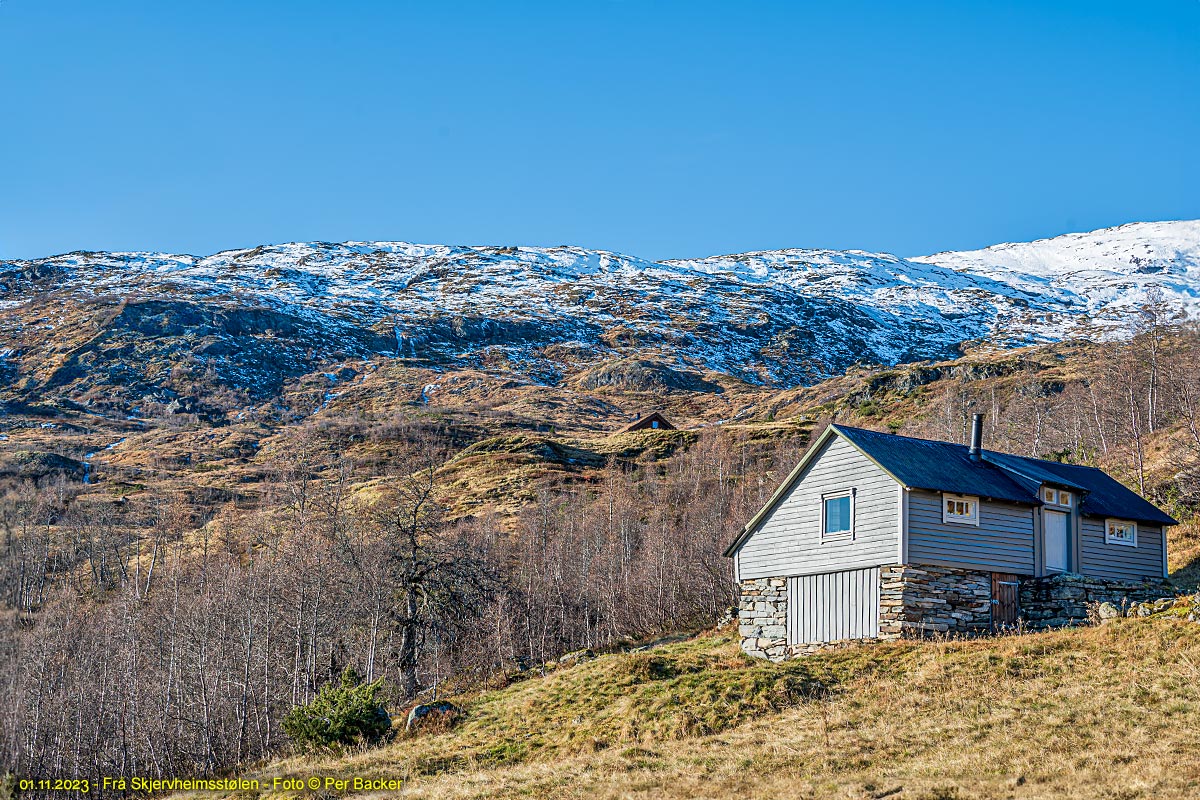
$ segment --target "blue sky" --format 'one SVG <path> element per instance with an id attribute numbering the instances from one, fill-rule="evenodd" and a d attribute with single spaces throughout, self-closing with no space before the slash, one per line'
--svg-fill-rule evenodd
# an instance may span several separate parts
<path id="1" fill-rule="evenodd" d="M 1200 2 L 703 2 L 487 2 L 0 0 L 0 258 L 30 257 L 77 249 L 148 249 L 199 253 L 279 241 L 377 239 L 477 244 L 584 245 L 664 259 L 793 246 L 856 248 L 914 255 L 1144 220 L 1200 218 Z"/>

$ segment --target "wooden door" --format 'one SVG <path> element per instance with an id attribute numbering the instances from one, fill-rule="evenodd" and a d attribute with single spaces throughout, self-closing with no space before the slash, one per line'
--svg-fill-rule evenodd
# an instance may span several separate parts
<path id="1" fill-rule="evenodd" d="M 802 644 L 878 637 L 880 569 L 875 567 L 864 569 L 788 578 L 788 644 Z"/>
<path id="2" fill-rule="evenodd" d="M 1044 526 L 1044 538 L 1045 568 L 1047 572 L 1067 572 L 1069 567 L 1068 562 L 1069 541 L 1068 534 L 1068 516 L 1065 512 L 1045 510 L 1043 514 Z"/>
<path id="3" fill-rule="evenodd" d="M 1019 612 L 1019 601 L 1018 597 L 1019 581 L 1017 575 L 1004 573 L 992 573 L 991 605 L 992 611 L 992 623 L 993 631 L 1015 626 L 1018 622 Z"/>

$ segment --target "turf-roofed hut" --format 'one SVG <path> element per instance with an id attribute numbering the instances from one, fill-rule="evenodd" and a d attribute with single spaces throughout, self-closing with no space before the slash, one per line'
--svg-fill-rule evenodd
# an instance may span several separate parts
<path id="1" fill-rule="evenodd" d="M 939 634 L 977 634 L 1024 622 L 1031 627 L 1051 627 L 1086 620 L 1091 603 L 1125 603 L 1162 595 L 1166 569 L 1165 528 L 1176 521 L 1100 469 L 992 452 L 981 448 L 982 419 L 975 415 L 970 446 L 913 438 L 838 425 L 828 426 L 766 504 L 727 547 L 740 593 L 739 626 L 745 652 L 777 660 L 835 642 Z"/>

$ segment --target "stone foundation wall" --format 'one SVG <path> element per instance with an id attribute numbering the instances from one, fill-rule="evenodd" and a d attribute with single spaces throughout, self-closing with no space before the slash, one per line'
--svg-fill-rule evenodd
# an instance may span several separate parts
<path id="1" fill-rule="evenodd" d="M 880 639 L 892 639 L 918 637 L 942 634 L 977 634 L 989 631 L 991 626 L 991 573 L 922 565 L 889 565 L 881 568 L 880 607 Z"/>
<path id="2" fill-rule="evenodd" d="M 830 642 L 818 642 L 802 644 L 794 644 L 787 647 L 785 658 L 805 656 L 821 652 L 868 644 L 878 643 L 882 639 L 876 638 L 867 639 L 847 639 Z"/>
<path id="3" fill-rule="evenodd" d="M 744 579 L 740 583 L 740 597 L 738 609 L 738 626 L 743 651 L 752 656 L 778 661 L 787 657 L 787 580 L 783 578 Z"/>
<path id="4" fill-rule="evenodd" d="M 1129 605 L 1176 594 L 1169 586 L 1162 582 L 1138 583 L 1100 579 L 1072 574 L 1060 574 L 1040 578 L 1020 577 L 1019 598 L 1021 617 L 1030 628 L 1042 629 L 1089 622 L 1089 609 L 1093 604 L 1110 603 L 1123 612 Z"/>
<path id="5" fill-rule="evenodd" d="M 991 573 L 923 565 L 888 565 L 880 568 L 880 605 L 879 638 L 884 640 L 942 635 L 976 635 L 991 631 Z M 1163 583 L 1138 584 L 1065 574 L 1041 578 L 1021 577 L 1019 588 L 1020 616 L 1028 628 L 1041 629 L 1088 622 L 1091 607 L 1108 602 L 1122 613 L 1133 604 L 1175 594 Z M 740 597 L 737 609 L 738 627 L 742 650 L 752 656 L 776 661 L 830 647 L 830 643 L 787 645 L 788 598 L 786 577 L 747 579 L 740 582 Z M 846 646 L 849 642 L 839 642 L 833 646 Z"/>

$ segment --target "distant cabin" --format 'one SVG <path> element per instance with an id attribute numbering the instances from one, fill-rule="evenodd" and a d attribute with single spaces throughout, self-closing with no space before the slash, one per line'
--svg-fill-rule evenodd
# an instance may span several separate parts
<path id="1" fill-rule="evenodd" d="M 662 430 L 676 430 L 675 426 L 671 423 L 659 412 L 653 412 L 645 416 L 619 430 L 618 433 L 624 433 L 649 429 Z"/>
<path id="2" fill-rule="evenodd" d="M 992 452 L 981 448 L 982 421 L 975 417 L 970 447 L 836 425 L 825 430 L 767 503 L 727 547 L 740 593 L 739 618 L 743 649 L 752 655 L 780 659 L 835 641 L 943 634 L 979 633 L 1023 622 L 1035 628 L 1086 621 L 1090 604 L 1162 597 L 1167 567 L 1165 529 L 1176 521 L 1100 469 Z"/>

